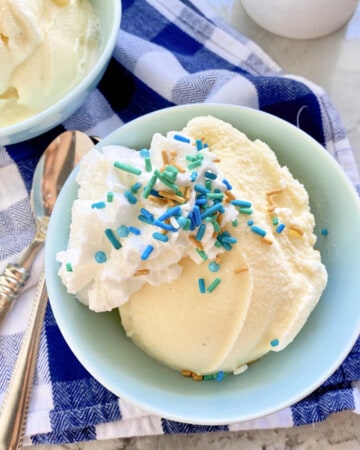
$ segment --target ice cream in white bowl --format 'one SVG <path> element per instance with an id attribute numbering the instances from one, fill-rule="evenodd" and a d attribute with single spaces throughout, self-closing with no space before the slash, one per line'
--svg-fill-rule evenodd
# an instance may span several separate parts
<path id="1" fill-rule="evenodd" d="M 116 0 L 103 2 L 96 0 L 23 0 L 15 2 L 5 0 L 1 6 L 0 29 L 0 64 L 2 68 L 2 74 L 0 82 L 0 145 L 11 144 L 34 137 L 61 123 L 79 107 L 100 80 L 110 59 L 120 25 L 121 3 Z"/>
<path id="2" fill-rule="evenodd" d="M 326 238 L 320 232 L 321 227 L 330 227 L 331 208 L 323 208 L 329 194 L 322 179 L 314 176 L 325 165 L 332 178 L 339 180 L 340 192 L 347 192 L 351 205 L 356 198 L 350 185 L 335 163 L 317 143 L 300 131 L 285 122 L 261 112 L 227 105 L 189 105 L 156 112 L 132 122 L 116 132 L 101 144 L 104 160 L 97 179 L 92 176 L 92 192 L 96 192 L 106 170 L 109 145 L 122 145 L 140 150 L 149 147 L 153 133 L 181 130 L 197 142 L 201 136 L 193 134 L 201 128 L 196 120 L 184 129 L 189 120 L 199 116 L 210 115 L 230 123 L 253 139 L 258 137 L 273 148 L 278 158 L 304 185 L 309 193 L 311 206 L 317 225 L 317 245 L 329 274 L 329 286 L 300 333 L 284 351 L 262 355 L 272 349 L 278 350 L 295 335 L 318 300 L 327 279 L 318 255 L 312 249 L 315 239 L 312 233 L 313 221 L 307 207 L 307 197 L 304 191 L 285 169 L 266 172 L 263 167 L 275 167 L 275 160 L 268 153 L 266 158 L 259 158 L 263 178 L 257 186 L 253 178 L 242 185 L 240 177 L 228 178 L 233 176 L 225 165 L 217 174 L 220 185 L 224 175 L 233 188 L 235 199 L 252 203 L 243 206 L 223 200 L 223 208 L 229 210 L 229 222 L 220 223 L 221 233 L 227 232 L 239 242 L 231 241 L 232 249 L 217 249 L 220 254 L 218 261 L 204 241 L 204 251 L 211 258 L 199 264 L 187 258 L 182 275 L 167 285 L 172 294 L 168 295 L 165 288 L 145 285 L 120 306 L 124 326 L 130 336 L 130 340 L 120 325 L 117 308 L 111 313 L 95 313 L 67 293 L 58 275 L 57 255 L 68 247 L 69 229 L 65 226 L 50 226 L 56 241 L 47 243 L 46 261 L 50 298 L 54 313 L 65 338 L 81 361 L 96 378 L 115 393 L 163 416 L 194 423 L 226 423 L 264 415 L 301 398 L 328 376 L 349 350 L 358 331 L 359 319 L 357 304 L 351 300 L 340 312 L 330 299 L 337 292 L 328 288 L 343 279 L 344 270 L 331 255 L 335 238 L 343 242 L 340 251 L 353 252 L 337 222 Z M 288 271 L 292 263 L 283 264 L 277 255 L 260 264 L 256 255 L 283 251 L 281 241 L 289 240 L 295 247 L 304 239 L 308 241 L 308 249 L 297 262 L 300 278 L 289 279 Z M 273 271 L 281 273 L 276 283 L 291 286 L 302 295 L 297 298 L 310 299 L 306 292 L 316 292 L 311 301 L 303 301 L 304 309 L 292 302 L 297 320 L 290 319 L 286 296 L 276 297 L 283 287 L 274 286 L 268 277 Z M 58 214 L 63 218 L 66 211 L 66 225 L 71 223 L 71 207 L 78 193 L 74 174 L 60 199 Z M 338 319 L 338 315 L 352 317 L 353 325 L 342 345 L 328 333 L 328 324 Z M 128 236 L 116 237 L 123 247 L 113 250 L 114 242 L 106 236 L 110 246 L 101 248 L 104 230 L 89 248 L 90 253 L 104 252 L 106 261 L 112 261 L 111 252 L 126 250 Z M 268 303 L 259 301 L 253 312 L 253 317 L 260 315 L 261 321 L 247 322 L 242 318 L 251 319 L 251 308 L 246 307 L 255 286 L 262 277 L 268 281 L 263 288 L 261 298 L 269 292 Z M 242 134 L 230 135 L 227 150 L 236 139 L 242 139 L 250 158 L 237 154 L 229 165 L 240 164 L 251 173 L 251 151 L 257 152 Z M 143 259 L 145 248 L 138 243 L 138 256 L 127 259 L 130 266 L 136 258 L 150 271 L 141 272 L 140 277 L 148 276 L 155 267 L 156 247 Z M 203 143 L 208 139 L 209 149 L 193 150 L 199 153 L 208 151 L 216 154 L 216 143 L 210 131 L 216 129 L 216 118 L 201 138 Z M 189 215 L 180 207 L 172 218 L 156 217 L 161 221 L 168 221 L 176 229 L 176 223 L 185 224 L 181 217 Z M 181 369 L 204 376 L 205 380 L 199 384 L 180 375 Z M 94 217 L 100 211 L 108 199 L 90 199 Z M 256 360 L 241 376 L 229 376 L 219 384 L 227 372 L 241 373 L 249 359 Z M 68 255 L 62 261 L 76 275 L 76 260 Z M 337 347 L 336 353 L 323 351 L 323 339 L 331 339 L 332 348 Z M 132 339 L 151 354 L 177 370 L 165 366 L 133 344 Z M 141 221 L 139 226 L 156 233 L 154 225 Z M 311 365 L 320 355 L 324 359 L 320 369 Z M 144 175 L 137 173 L 122 173 L 119 178 Z M 166 147 L 174 158 L 176 152 L 166 140 Z M 179 160 L 171 163 L 181 169 L 186 162 Z M 221 188 L 210 177 L 216 195 Z M 199 184 L 210 190 L 210 184 L 199 178 Z M 87 195 L 91 196 L 90 190 L 80 188 L 80 195 Z M 254 194 L 264 188 L 261 202 Z M 168 230 L 169 240 L 176 238 L 171 235 L 180 231 Z M 335 266 L 340 278 L 331 279 Z M 192 334 L 189 340 L 184 330 L 187 325 Z M 269 214 L 276 209 L 277 224 Z M 202 277 L 205 283 L 205 293 L 198 282 Z M 113 201 L 122 190 L 116 191 L 113 184 Z M 231 345 L 237 338 L 243 345 L 239 347 Z M 208 267 L 210 262 L 217 264 L 214 272 Z M 212 320 L 201 320 L 202 311 Z M 224 411 L 217 408 L 220 400 L 225 406 Z M 95 261 L 96 266 L 106 267 L 104 262 Z M 343 215 L 347 213 L 347 205 L 341 206 Z M 256 323 L 260 328 L 254 333 L 251 329 Z M 80 231 L 79 237 L 87 240 L 87 235 Z M 140 206 L 153 214 L 149 205 Z M 114 182 L 113 176 L 107 175 L 106 179 Z M 300 370 L 304 377 L 294 377 Z M 297 152 L 287 151 L 296 145 Z M 236 220 L 230 213 L 236 209 Z M 349 285 L 341 283 L 346 292 Z M 166 247 L 170 242 L 159 242 Z M 164 313 L 169 319 L 159 318 Z M 128 228 L 134 225 L 118 224 Z M 239 212 L 240 206 L 248 210 Z M 130 166 L 137 166 L 128 159 Z M 273 186 L 275 179 L 280 185 Z M 311 155 L 312 164 L 307 164 Z"/>

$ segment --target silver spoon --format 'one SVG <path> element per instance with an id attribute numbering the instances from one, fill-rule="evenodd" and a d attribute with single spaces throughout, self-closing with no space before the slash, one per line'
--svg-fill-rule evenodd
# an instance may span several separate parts
<path id="1" fill-rule="evenodd" d="M 14 265 L 12 273 L 19 274 L 24 278 L 22 274 L 27 272 L 39 249 L 43 245 L 50 216 L 59 193 L 68 176 L 84 154 L 88 152 L 94 145 L 93 141 L 87 136 L 80 132 L 70 131 L 62 134 L 51 143 L 45 151 L 39 162 L 34 175 L 32 195 L 32 203 L 37 223 L 37 232 L 34 240 L 19 263 Z M 0 450 L 16 450 L 21 448 L 25 431 L 26 421 L 35 370 L 41 332 L 47 301 L 47 295 L 44 272 L 42 273 L 29 319 L 15 367 L 2 403 L 0 413 Z M 16 277 L 14 284 L 18 294 L 20 290 L 18 286 L 18 281 Z M 12 303 L 16 297 L 12 296 L 10 300 L 5 296 L 5 300 Z M 7 283 L 7 291 L 11 291 L 11 283 Z"/>
<path id="2" fill-rule="evenodd" d="M 0 327 L 23 288 L 30 274 L 30 268 L 35 258 L 45 241 L 47 227 L 52 210 L 60 190 L 71 171 L 81 158 L 94 144 L 90 137 L 78 131 L 66 131 L 53 140 L 47 148 L 40 159 L 35 170 L 31 195 L 31 203 L 37 226 L 36 235 L 17 263 L 11 263 L 7 265 L 4 271 L 0 276 Z"/>

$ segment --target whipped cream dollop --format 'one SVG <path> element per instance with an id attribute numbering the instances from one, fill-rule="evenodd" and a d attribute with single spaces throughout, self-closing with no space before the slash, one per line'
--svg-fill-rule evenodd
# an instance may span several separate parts
<path id="1" fill-rule="evenodd" d="M 95 311 L 107 311 L 122 305 L 146 283 L 155 286 L 173 281 L 181 275 L 182 268 L 179 262 L 188 257 L 198 264 L 223 252 L 236 240 L 228 232 L 215 234 L 214 222 L 220 212 L 222 227 L 235 220 L 238 214 L 233 196 L 229 194 L 229 184 L 216 163 L 217 156 L 210 151 L 201 139 L 195 140 L 171 131 L 166 137 L 159 134 L 154 135 L 149 149 L 136 150 L 118 146 L 105 146 L 101 152 L 95 148 L 83 158 L 77 180 L 79 187 L 78 197 L 72 206 L 72 220 L 68 248 L 58 254 L 58 259 L 62 264 L 59 273 L 68 290 Z"/>

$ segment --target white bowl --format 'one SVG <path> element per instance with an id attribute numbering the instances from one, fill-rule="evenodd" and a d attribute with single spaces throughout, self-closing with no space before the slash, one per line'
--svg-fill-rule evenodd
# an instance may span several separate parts
<path id="1" fill-rule="evenodd" d="M 121 17 L 121 2 L 118 0 L 90 0 L 93 7 L 100 20 L 101 36 L 101 41 L 99 49 L 99 54 L 94 65 L 85 77 L 59 101 L 42 111 L 26 119 L 9 126 L 0 128 L 0 145 L 8 145 L 27 140 L 35 137 L 45 132 L 61 123 L 77 110 L 82 104 L 92 90 L 96 87 L 104 73 L 112 54 L 115 44 L 120 25 Z"/>

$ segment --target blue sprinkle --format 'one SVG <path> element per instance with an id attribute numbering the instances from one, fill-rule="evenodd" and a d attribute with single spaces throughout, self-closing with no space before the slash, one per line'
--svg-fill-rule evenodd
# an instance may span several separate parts
<path id="1" fill-rule="evenodd" d="M 130 190 L 132 194 L 136 194 L 141 187 L 143 185 L 139 182 L 137 182 L 131 186 L 130 189 Z"/>
<path id="2" fill-rule="evenodd" d="M 278 346 L 279 344 L 279 340 L 277 339 L 273 339 L 270 343 L 271 346 L 274 347 Z"/>
<path id="3" fill-rule="evenodd" d="M 199 278 L 198 281 L 198 285 L 200 293 L 203 294 L 206 292 L 205 283 L 204 279 L 203 278 Z"/>
<path id="4" fill-rule="evenodd" d="M 224 210 L 224 209 L 221 203 L 217 203 L 211 206 L 207 209 L 201 214 L 201 219 L 203 219 L 211 215 L 216 212 L 220 211 L 220 212 Z"/>
<path id="5" fill-rule="evenodd" d="M 163 242 L 168 242 L 169 239 L 167 235 L 162 233 L 156 232 L 154 232 L 152 236 L 153 236 L 153 238 Z"/>
<path id="6" fill-rule="evenodd" d="M 225 375 L 223 371 L 219 371 L 216 376 L 216 381 L 220 382 L 224 379 L 224 375 Z"/>
<path id="7" fill-rule="evenodd" d="M 235 199 L 236 200 L 232 200 L 229 202 L 235 206 L 243 207 L 246 208 L 250 208 L 252 206 L 251 202 L 243 200 Z"/>
<path id="8" fill-rule="evenodd" d="M 176 218 L 177 221 L 180 226 L 181 227 L 185 226 L 188 222 L 186 218 L 182 216 L 180 216 Z"/>
<path id="9" fill-rule="evenodd" d="M 124 195 L 130 204 L 136 204 L 137 202 L 137 198 L 133 195 L 131 191 L 128 190 L 124 192 Z"/>
<path id="10" fill-rule="evenodd" d="M 91 206 L 92 209 L 101 209 L 105 208 L 106 205 L 105 202 L 101 201 L 99 202 L 93 203 Z"/>
<path id="11" fill-rule="evenodd" d="M 171 231 L 174 232 L 178 230 L 170 224 L 168 224 L 157 219 L 153 222 L 153 225 L 157 226 L 167 231 Z"/>
<path id="12" fill-rule="evenodd" d="M 100 264 L 105 263 L 107 259 L 107 256 L 105 252 L 101 251 L 97 251 L 95 255 L 95 260 Z"/>
<path id="13" fill-rule="evenodd" d="M 153 220 L 149 218 L 149 217 L 142 214 L 139 214 L 138 219 L 140 221 L 147 224 L 151 225 L 153 224 Z"/>
<path id="14" fill-rule="evenodd" d="M 237 239 L 235 237 L 229 236 L 224 236 L 221 240 L 222 243 L 226 243 L 233 244 L 237 243 Z"/>
<path id="15" fill-rule="evenodd" d="M 112 230 L 109 228 L 107 229 L 105 229 L 105 234 L 108 239 L 116 250 L 120 249 L 122 246 L 120 242 L 116 237 Z"/>
<path id="16" fill-rule="evenodd" d="M 148 258 L 154 249 L 155 248 L 151 245 L 148 245 L 143 252 L 141 256 L 141 259 L 144 260 L 148 259 Z"/>
<path id="17" fill-rule="evenodd" d="M 148 211 L 147 209 L 143 208 L 141 208 L 140 211 L 141 214 L 147 218 L 152 222 L 154 219 L 154 218 L 153 214 Z"/>
<path id="18" fill-rule="evenodd" d="M 200 209 L 198 205 L 195 205 L 193 208 L 193 222 L 195 227 L 200 226 L 202 219 Z"/>
<path id="19" fill-rule="evenodd" d="M 281 223 L 281 225 L 280 223 L 276 229 L 276 233 L 280 233 L 284 230 L 285 226 L 285 224 Z"/>
<path id="20" fill-rule="evenodd" d="M 129 232 L 134 234 L 137 235 L 137 236 L 141 234 L 141 230 L 138 228 L 133 226 L 129 226 L 128 228 Z"/>
<path id="21" fill-rule="evenodd" d="M 176 134 L 174 134 L 173 137 L 174 139 L 179 141 L 182 142 L 189 143 L 192 141 L 187 137 L 182 135 Z"/>
<path id="22" fill-rule="evenodd" d="M 176 207 L 168 208 L 166 212 L 161 215 L 158 219 L 159 221 L 163 221 L 173 216 L 177 216 L 181 214 L 182 211 L 180 206 L 174 206 Z"/>
<path id="23" fill-rule="evenodd" d="M 210 190 L 203 186 L 204 185 L 199 184 L 195 184 L 194 186 L 194 190 L 197 192 L 202 193 L 200 194 L 205 194 L 210 193 Z"/>
<path id="24" fill-rule="evenodd" d="M 328 229 L 327 228 L 323 228 L 321 231 L 322 236 L 327 236 L 328 234 Z"/>
<path id="25" fill-rule="evenodd" d="M 211 180 L 215 180 L 217 178 L 217 174 L 207 171 L 206 171 L 204 175 L 204 177 L 209 179 Z"/>
<path id="26" fill-rule="evenodd" d="M 198 175 L 199 174 L 195 171 L 193 171 L 190 176 L 191 183 L 192 181 L 193 183 L 196 179 Z"/>
<path id="27" fill-rule="evenodd" d="M 231 185 L 228 181 L 229 180 L 223 179 L 222 181 L 224 185 L 225 185 L 228 190 L 232 190 L 232 186 Z"/>
<path id="28" fill-rule="evenodd" d="M 197 198 L 195 203 L 197 204 L 195 205 L 202 206 L 206 205 L 208 201 L 207 198 Z"/>
<path id="29" fill-rule="evenodd" d="M 209 263 L 209 269 L 211 272 L 215 272 L 219 271 L 220 267 L 220 265 L 214 261 L 213 261 Z"/>
<path id="30" fill-rule="evenodd" d="M 201 241 L 203 237 L 205 232 L 206 226 L 205 224 L 201 224 L 198 230 L 196 235 L 196 239 L 197 241 Z"/>
<path id="31" fill-rule="evenodd" d="M 196 149 L 199 151 L 203 149 L 204 147 L 203 148 L 203 143 L 201 139 L 197 139 L 196 142 Z"/>
<path id="32" fill-rule="evenodd" d="M 150 157 L 150 153 L 149 150 L 144 148 L 145 149 L 140 150 L 140 155 L 142 158 L 146 158 Z"/>
<path id="33" fill-rule="evenodd" d="M 255 233 L 256 234 L 260 235 L 262 237 L 266 236 L 266 231 L 263 229 L 259 227 L 255 226 L 251 226 L 251 231 Z"/>
<path id="34" fill-rule="evenodd" d="M 116 231 L 119 237 L 127 237 L 129 233 L 129 230 L 127 226 L 123 225 L 122 225 L 118 227 Z"/>
<path id="35" fill-rule="evenodd" d="M 252 220 L 248 220 L 247 224 L 248 226 L 252 226 L 254 223 L 254 221 Z"/>

